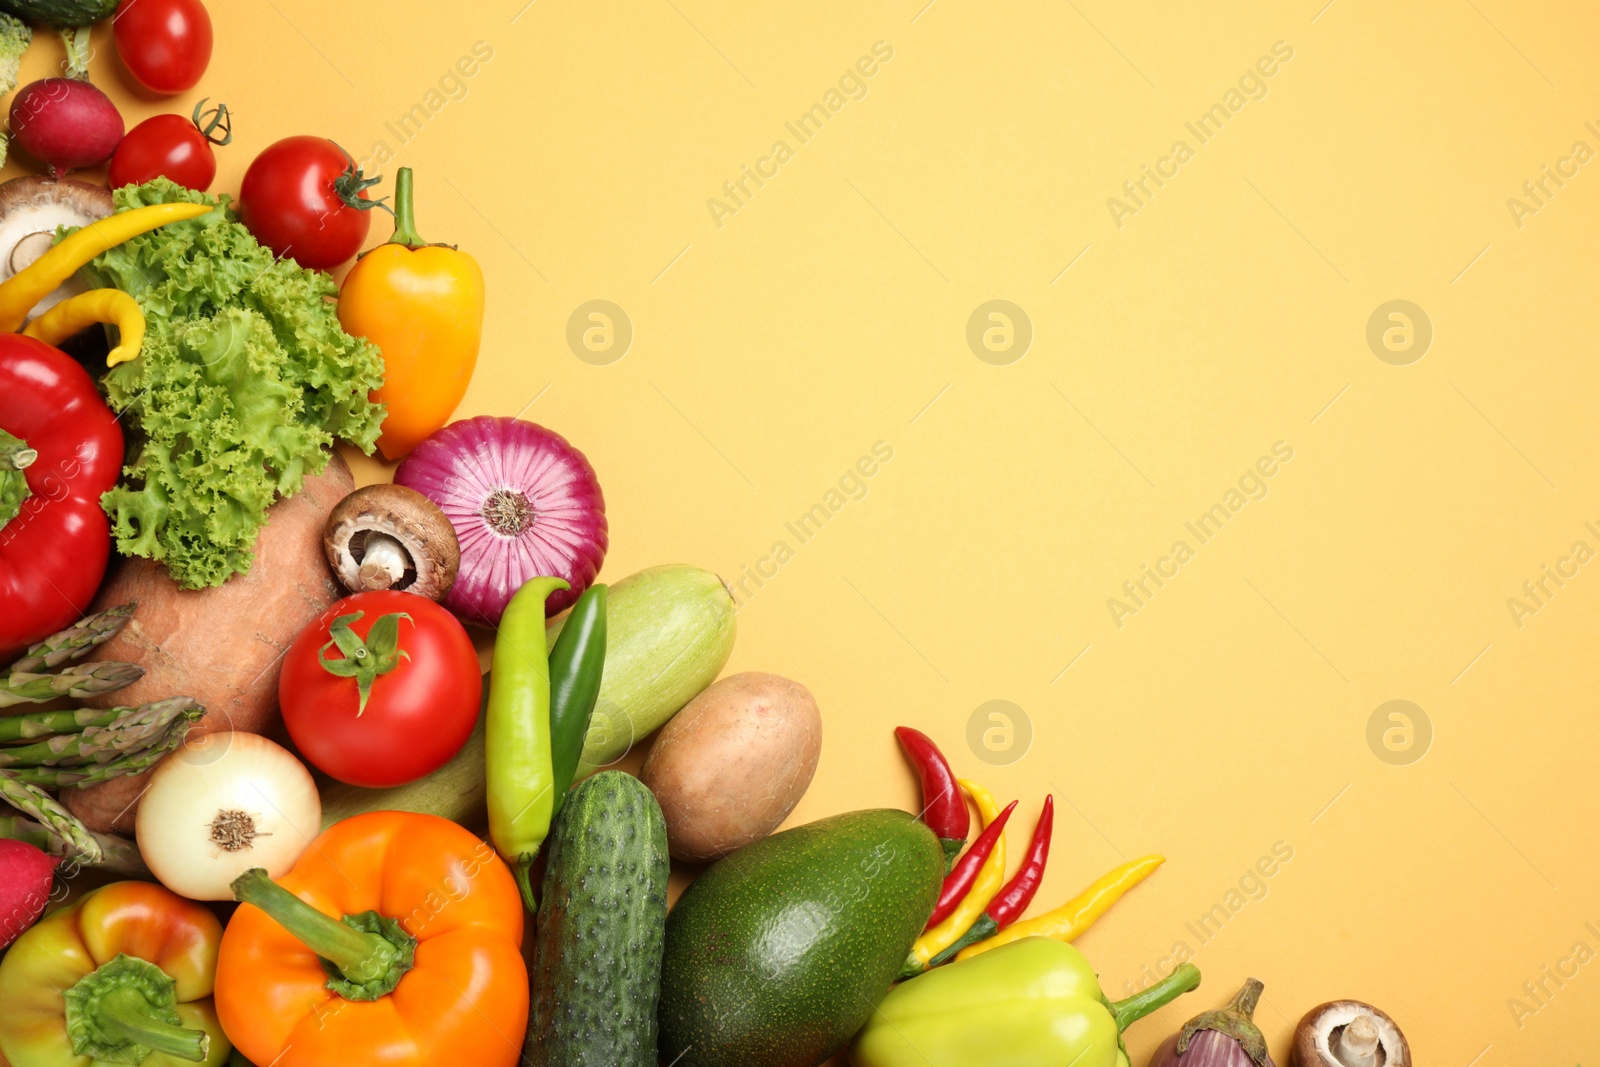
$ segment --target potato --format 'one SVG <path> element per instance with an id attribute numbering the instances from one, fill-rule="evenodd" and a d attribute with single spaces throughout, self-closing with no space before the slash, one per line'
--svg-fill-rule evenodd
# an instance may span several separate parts
<path id="1" fill-rule="evenodd" d="M 715 859 L 772 833 L 790 813 L 808 788 L 818 764 L 822 737 L 820 713 L 811 692 L 797 682 L 769 673 L 747 672 L 720 679 L 697 696 L 661 729 L 639 775 L 656 796 L 665 814 L 670 850 L 674 857 L 695 862 Z"/>
<path id="2" fill-rule="evenodd" d="M 343 594 L 327 564 L 322 543 L 323 527 L 331 508 L 354 488 L 348 464 L 335 452 L 321 474 L 306 478 L 301 491 L 274 504 L 260 533 L 251 570 L 215 588 L 180 590 L 159 563 L 137 558 L 125 560 L 101 589 L 93 611 L 137 601 L 136 614 L 122 632 L 95 651 L 92 659 L 129 661 L 146 668 L 144 676 L 127 688 L 87 701 L 98 706 L 133 705 L 179 695 L 189 696 L 205 706 L 206 714 L 191 731 L 191 737 L 228 729 L 261 734 L 275 725 L 280 658 L 302 629 Z M 148 772 L 62 793 L 65 805 L 94 831 L 130 833 Z"/>

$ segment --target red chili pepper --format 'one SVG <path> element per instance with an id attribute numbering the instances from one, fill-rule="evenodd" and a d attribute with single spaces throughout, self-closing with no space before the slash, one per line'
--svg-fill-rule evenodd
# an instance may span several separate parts
<path id="1" fill-rule="evenodd" d="M 948 762 L 930 738 L 911 727 L 898 727 L 894 733 L 920 776 L 923 795 L 922 821 L 939 836 L 947 857 L 947 864 L 952 863 L 964 845 L 970 828 L 970 814 Z"/>
<path id="2" fill-rule="evenodd" d="M 945 878 L 933 911 L 924 930 L 931 929 L 949 916 L 971 888 L 982 866 L 992 852 L 1017 802 L 1013 801 L 995 817 L 994 821 L 982 832 Z"/>
<path id="3" fill-rule="evenodd" d="M 89 374 L 65 353 L 38 340 L 17 335 L 0 335 L 0 526 L 0 660 L 79 619 L 96 593 L 110 554 L 110 528 L 99 498 L 117 482 L 123 457 L 123 437 L 116 418 L 101 399 Z"/>
<path id="4" fill-rule="evenodd" d="M 1041 883 L 1048 856 L 1053 824 L 1053 797 L 1047 795 L 1026 856 L 1017 873 L 990 903 L 985 912 L 961 938 L 933 958 L 929 967 L 942 964 L 970 945 L 988 938 L 1011 925 L 1023 914 L 1031 903 Z M 1004 821 L 1003 816 L 996 819 L 996 825 Z"/>

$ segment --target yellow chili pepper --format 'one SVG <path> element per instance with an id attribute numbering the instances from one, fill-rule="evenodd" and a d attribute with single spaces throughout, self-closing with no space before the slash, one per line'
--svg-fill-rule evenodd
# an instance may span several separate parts
<path id="1" fill-rule="evenodd" d="M 0 285 L 0 332 L 13 333 L 20 329 L 34 306 L 81 267 L 102 253 L 130 238 L 170 223 L 200 216 L 215 209 L 207 204 L 171 203 L 143 207 L 117 213 L 82 228 L 58 242 L 32 264 Z"/>
<path id="2" fill-rule="evenodd" d="M 91 325 L 106 323 L 117 325 L 119 333 L 118 343 L 110 352 L 107 359 L 108 368 L 135 358 L 140 354 L 145 331 L 145 319 L 136 300 L 125 292 L 113 289 L 97 289 L 64 299 L 27 325 L 22 334 L 55 346 Z"/>
<path id="3" fill-rule="evenodd" d="M 1015 924 L 990 938 L 970 946 L 957 955 L 956 960 L 960 961 L 1023 938 L 1042 936 L 1069 943 L 1085 931 L 1119 899 L 1129 890 L 1141 882 L 1164 862 L 1164 856 L 1150 855 L 1124 864 L 1107 873 L 1078 895 L 1051 912 Z"/>
<path id="4" fill-rule="evenodd" d="M 1006 853 L 1005 836 L 1002 832 L 968 894 L 951 914 L 937 926 L 923 934 L 914 945 L 908 966 L 915 962 L 917 969 L 925 969 L 932 958 L 960 938 L 975 923 L 1004 885 L 1006 872 Z M 993 796 L 981 785 L 966 779 L 958 779 L 958 784 L 977 806 L 986 827 L 999 815 L 999 808 Z"/>

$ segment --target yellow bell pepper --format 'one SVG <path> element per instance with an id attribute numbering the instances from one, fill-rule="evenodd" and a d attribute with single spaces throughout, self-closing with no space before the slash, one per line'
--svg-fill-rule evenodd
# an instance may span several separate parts
<path id="1" fill-rule="evenodd" d="M 452 246 L 426 243 L 416 232 L 413 216 L 413 178 L 409 167 L 397 171 L 394 201 L 395 231 L 390 241 L 364 254 L 344 280 L 338 306 L 339 321 L 348 334 L 367 338 L 381 350 L 386 368 L 385 384 L 374 395 L 387 409 L 377 447 L 388 461 L 399 460 L 446 423 L 463 397 L 474 370 L 480 345 L 485 308 L 484 274 L 474 258 Z"/>
<path id="2" fill-rule="evenodd" d="M 124 881 L 104 886 L 36 924 L 14 942 L 0 964 L 0 1058 L 18 1067 L 58 1067 L 63 1064 L 142 1063 L 146 1067 L 174 1067 L 185 1062 L 217 1067 L 229 1060 L 231 1046 L 218 1021 L 213 996 L 222 926 L 208 909 L 149 882 Z"/>

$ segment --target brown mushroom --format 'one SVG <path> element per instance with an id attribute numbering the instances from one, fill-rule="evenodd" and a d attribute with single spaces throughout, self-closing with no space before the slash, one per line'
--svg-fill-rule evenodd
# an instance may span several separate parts
<path id="1" fill-rule="evenodd" d="M 1296 1028 L 1289 1058 L 1289 1067 L 1411 1067 L 1409 1048 L 1405 1037 L 1393 1019 L 1376 1007 L 1359 1001 L 1340 1000 L 1322 1004 L 1307 1013 Z"/>
<path id="2" fill-rule="evenodd" d="M 0 183 L 0 280 L 8 279 L 35 261 L 52 246 L 59 226 L 81 227 L 108 216 L 115 210 L 111 193 L 105 187 L 71 179 L 55 180 L 37 176 L 25 176 Z M 82 283 L 71 279 L 40 300 L 29 315 L 37 316 L 67 296 L 84 291 Z"/>
<path id="3" fill-rule="evenodd" d="M 446 594 L 456 578 L 460 557 L 457 535 L 448 518 L 430 499 L 411 489 L 388 482 L 364 487 L 346 496 L 331 510 L 325 527 L 324 548 L 329 562 L 340 582 L 353 592 L 389 589 L 411 592 L 438 601 Z"/>

